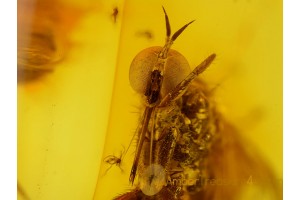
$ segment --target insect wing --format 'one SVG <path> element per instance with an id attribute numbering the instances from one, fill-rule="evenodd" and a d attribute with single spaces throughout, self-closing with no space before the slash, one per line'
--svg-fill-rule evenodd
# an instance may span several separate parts
<path id="1" fill-rule="evenodd" d="M 238 199 L 253 199 L 254 197 L 257 199 L 271 200 L 282 199 L 281 181 L 276 179 L 272 171 L 259 154 L 248 142 L 246 143 L 235 128 L 223 119 L 223 118 L 220 114 L 220 125 L 221 129 L 220 131 L 221 137 L 212 145 L 207 162 L 207 168 L 209 176 L 202 184 L 204 185 L 203 190 L 197 193 L 189 195 L 190 199 L 216 200 L 223 199 L 227 199 L 231 200 Z"/>

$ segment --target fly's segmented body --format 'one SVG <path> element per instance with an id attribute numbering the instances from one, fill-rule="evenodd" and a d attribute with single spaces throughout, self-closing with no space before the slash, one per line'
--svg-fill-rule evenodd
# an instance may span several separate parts
<path id="1" fill-rule="evenodd" d="M 212 91 L 197 76 L 205 70 L 212 62 L 216 55 L 212 54 L 207 58 L 190 73 L 188 63 L 180 53 L 170 48 L 174 41 L 192 21 L 181 28 L 171 37 L 171 30 L 168 17 L 164 9 L 166 23 L 167 37 L 165 47 L 151 47 L 140 52 L 134 59 L 130 68 L 130 82 L 133 89 L 144 96 L 145 107 L 137 133 L 137 145 L 130 175 L 129 182 L 133 185 L 137 176 L 139 180 L 134 189 L 115 198 L 119 200 L 162 199 L 172 200 L 177 199 L 201 199 L 205 200 L 238 199 L 239 192 L 244 188 L 247 178 L 255 176 L 257 182 L 274 177 L 268 167 L 262 163 L 258 156 L 252 156 L 253 152 L 248 152 L 239 141 L 234 128 L 225 121 L 217 111 L 211 96 Z M 268 188 L 279 198 L 280 192 L 276 194 L 277 184 L 268 184 Z M 222 184 L 208 184 L 215 179 Z"/>
<path id="2" fill-rule="evenodd" d="M 207 101 L 206 96 L 200 89 L 204 85 L 199 81 L 192 84 L 182 97 L 175 101 L 172 105 L 165 108 L 158 109 L 156 115 L 150 123 L 155 123 L 155 128 L 154 132 L 157 139 L 154 139 L 153 146 L 153 163 L 163 167 L 165 171 L 166 178 L 161 192 L 159 192 L 151 198 L 166 199 L 179 199 L 185 194 L 199 192 L 202 188 L 203 180 L 207 178 L 206 163 L 205 161 L 212 143 L 216 137 L 217 131 L 217 122 L 213 115 L 214 111 Z M 144 172 L 151 164 L 149 161 L 149 150 L 150 142 L 145 141 L 142 156 L 139 166 L 139 176 L 142 176 L 142 183 L 144 176 Z M 147 192 L 147 187 L 145 192 L 142 187 L 143 193 Z"/>

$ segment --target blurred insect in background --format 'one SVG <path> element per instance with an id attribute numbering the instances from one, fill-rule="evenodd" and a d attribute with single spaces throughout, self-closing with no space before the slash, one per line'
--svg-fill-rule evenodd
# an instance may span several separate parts
<path id="1" fill-rule="evenodd" d="M 78 18 L 78 10 L 74 9 L 73 7 L 63 6 L 59 0 L 18 0 L 17 3 L 18 7 L 17 20 L 17 73 L 18 83 L 21 84 L 32 82 L 37 80 L 54 71 L 57 63 L 63 59 L 66 53 L 66 46 L 68 42 L 67 33 L 73 27 L 74 23 Z M 28 189 L 22 180 L 18 180 L 17 188 L 18 194 L 23 199 L 29 199 Z"/>
<path id="2" fill-rule="evenodd" d="M 113 17 L 113 22 L 116 23 L 117 21 L 118 16 L 119 12 L 118 7 L 114 7 L 113 9 L 113 13 L 111 15 L 112 19 Z"/>
<path id="3" fill-rule="evenodd" d="M 58 14 L 55 2 L 54 4 L 47 1 L 32 1 L 20 0 L 18 3 L 18 81 L 21 82 L 34 80 L 53 70 L 53 63 L 61 59 L 63 55 L 62 53 L 57 53 L 60 51 L 59 46 L 60 40 L 58 37 L 59 34 L 55 25 L 59 19 L 57 18 Z"/>
<path id="4" fill-rule="evenodd" d="M 153 33 L 149 30 L 143 30 L 136 32 L 136 36 L 141 37 L 143 37 L 149 40 L 153 39 L 154 38 Z"/>
<path id="5" fill-rule="evenodd" d="M 140 199 L 201 199 L 205 200 L 236 199 L 243 199 L 242 192 L 249 191 L 260 194 L 261 199 L 281 199 L 281 191 L 270 169 L 253 149 L 243 143 L 242 139 L 237 135 L 237 130 L 226 121 L 217 110 L 216 106 L 213 100 L 213 93 L 203 81 L 197 77 L 212 63 L 216 56 L 214 53 L 209 56 L 190 73 L 188 61 L 178 52 L 170 48 L 177 38 L 193 21 L 186 24 L 171 36 L 171 29 L 167 13 L 163 7 L 166 24 L 166 44 L 162 47 L 151 47 L 141 51 L 133 60 L 129 72 L 130 83 L 134 90 L 143 96 L 145 107 L 136 133 L 137 145 L 130 175 L 128 180 L 134 187 L 131 191 L 114 198 L 119 200 Z M 112 164 L 119 164 L 119 160 L 114 157 L 109 157 Z M 139 177 L 139 182 L 135 184 L 135 177 Z"/>
<path id="6" fill-rule="evenodd" d="M 17 38 L 18 82 L 20 83 L 29 82 L 40 78 L 49 73 L 54 71 L 55 65 L 63 59 L 66 55 L 69 43 L 68 34 L 78 19 L 82 11 L 63 5 L 60 1 L 54 0 L 55 1 L 45 0 L 18 0 L 18 19 L 17 23 L 18 29 Z"/>

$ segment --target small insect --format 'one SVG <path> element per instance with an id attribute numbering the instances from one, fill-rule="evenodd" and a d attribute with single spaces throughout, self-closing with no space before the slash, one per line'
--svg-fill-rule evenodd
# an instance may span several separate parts
<path id="1" fill-rule="evenodd" d="M 114 165 L 118 166 L 122 171 L 123 171 L 120 166 L 121 165 L 122 157 L 122 153 L 119 157 L 113 156 L 115 155 L 110 155 L 105 158 L 104 160 L 106 163 L 111 165 L 107 170 L 105 173 Z"/>
<path id="2" fill-rule="evenodd" d="M 234 199 L 243 199 L 239 195 L 252 184 L 255 176 L 255 186 L 262 187 L 263 192 L 267 187 L 272 199 L 280 199 L 280 194 L 276 183 L 271 181 L 266 184 L 266 180 L 270 180 L 274 177 L 271 171 L 258 156 L 247 150 L 239 139 L 235 128 L 225 121 L 218 111 L 212 97 L 213 93 L 203 81 L 197 76 L 206 70 L 216 57 L 214 53 L 209 56 L 190 73 L 189 65 L 184 56 L 170 47 L 177 38 L 193 21 L 186 24 L 171 36 L 171 29 L 168 16 L 163 7 L 166 24 L 166 44 L 162 47 L 152 47 L 142 50 L 133 60 L 130 68 L 129 77 L 132 88 L 143 96 L 145 107 L 136 132 L 137 144 L 133 162 L 129 177 L 129 184 L 134 185 L 132 190 L 115 198 L 119 200 L 162 199 L 172 200 L 179 199 L 201 199 L 205 200 Z M 114 164 L 119 160 L 111 157 Z M 135 181 L 137 176 L 139 182 Z"/>
<path id="3" fill-rule="evenodd" d="M 123 160 L 125 156 L 128 151 L 129 147 L 125 150 L 125 147 L 123 146 L 122 145 L 123 149 L 120 153 L 118 157 L 114 155 L 110 155 L 106 156 L 103 160 L 104 162 L 110 165 L 110 166 L 105 172 L 103 175 L 104 175 L 110 170 L 113 165 L 117 166 L 118 167 L 119 167 L 122 172 L 124 171 L 121 166 Z"/>
<path id="4" fill-rule="evenodd" d="M 119 13 L 118 7 L 114 7 L 113 9 L 113 13 L 111 15 L 115 24 L 117 22 L 117 18 Z"/>
<path id="5" fill-rule="evenodd" d="M 144 37 L 148 39 L 149 40 L 153 39 L 153 37 L 154 37 L 152 32 L 149 30 L 145 30 L 143 31 L 139 31 L 135 34 L 139 37 Z"/>

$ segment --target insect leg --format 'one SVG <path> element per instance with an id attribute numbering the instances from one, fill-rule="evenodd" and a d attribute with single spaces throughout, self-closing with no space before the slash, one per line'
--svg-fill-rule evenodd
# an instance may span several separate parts
<path id="1" fill-rule="evenodd" d="M 208 57 L 191 72 L 186 78 L 182 81 L 169 93 L 164 97 L 158 106 L 159 107 L 164 107 L 169 105 L 172 101 L 185 92 L 185 90 L 192 80 L 193 80 L 209 66 L 215 58 L 217 54 L 213 54 Z"/>
<path id="2" fill-rule="evenodd" d="M 168 171 L 173 167 L 171 162 L 177 142 L 178 134 L 178 130 L 174 127 L 166 127 L 161 131 L 164 136 L 160 141 L 154 141 L 155 148 L 153 149 L 155 154 L 153 164 L 144 166 L 145 167 L 140 175 L 140 188 L 145 195 L 151 196 L 151 199 L 174 199 L 180 192 L 177 187 L 170 187 L 166 184 L 167 182 L 167 177 L 169 177 Z M 149 143 L 145 143 L 145 147 L 147 147 L 143 149 L 148 149 Z"/>
<path id="3" fill-rule="evenodd" d="M 142 122 L 142 126 L 139 133 L 138 138 L 138 144 L 137 149 L 134 160 L 130 175 L 129 181 L 133 184 L 136 174 L 138 164 L 142 148 L 145 137 L 146 131 L 147 133 L 148 126 L 151 116 L 152 112 L 154 108 L 155 107 L 146 107 L 144 114 L 144 116 Z"/>
<path id="4" fill-rule="evenodd" d="M 156 111 L 157 113 L 156 109 L 153 113 L 154 119 L 152 121 L 151 126 L 152 126 L 150 134 L 150 153 L 149 160 L 150 158 L 149 162 L 151 166 L 153 159 L 153 153 L 154 139 L 154 135 L 156 120 Z"/>
<path id="5" fill-rule="evenodd" d="M 106 169 L 106 170 L 102 176 L 105 176 L 109 170 L 110 170 L 113 165 L 112 163 L 108 169 Z"/>

